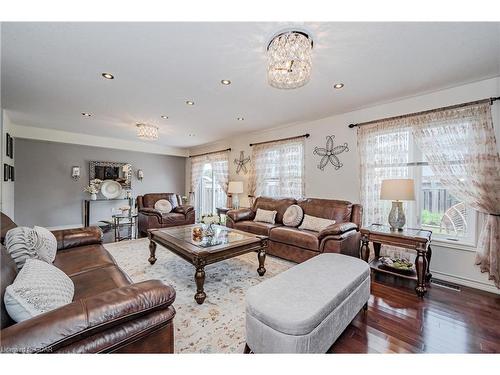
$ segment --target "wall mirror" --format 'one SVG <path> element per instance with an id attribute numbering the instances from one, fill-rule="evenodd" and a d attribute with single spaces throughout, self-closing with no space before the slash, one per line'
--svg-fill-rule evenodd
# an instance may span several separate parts
<path id="1" fill-rule="evenodd" d="M 128 163 L 111 162 L 99 161 L 90 161 L 90 165 L 89 178 L 91 180 L 95 179 L 106 180 L 112 180 L 117 181 L 121 185 L 123 189 L 131 189 L 132 166 Z"/>

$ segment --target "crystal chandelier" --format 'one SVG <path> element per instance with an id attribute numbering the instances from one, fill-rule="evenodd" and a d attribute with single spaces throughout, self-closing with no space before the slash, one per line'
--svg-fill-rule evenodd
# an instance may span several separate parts
<path id="1" fill-rule="evenodd" d="M 313 46 L 313 41 L 306 33 L 299 31 L 288 31 L 279 34 L 274 37 L 269 44 L 267 49 L 268 53 L 268 81 L 271 86 L 282 89 L 292 89 L 300 87 L 304 85 L 310 80 L 312 64 L 311 57 L 311 53 Z"/>
<path id="2" fill-rule="evenodd" d="M 142 139 L 149 140 L 158 140 L 159 136 L 159 129 L 157 126 L 148 124 L 141 123 L 137 123 L 137 136 Z"/>

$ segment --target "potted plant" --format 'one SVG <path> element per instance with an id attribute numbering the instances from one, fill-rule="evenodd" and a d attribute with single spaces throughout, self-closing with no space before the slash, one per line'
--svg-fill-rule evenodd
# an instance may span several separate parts
<path id="1" fill-rule="evenodd" d="M 103 181 L 99 179 L 95 179 L 91 180 L 88 186 L 84 188 L 84 191 L 90 194 L 90 199 L 92 200 L 96 200 L 97 198 L 97 193 L 99 192 L 100 188 L 101 185 Z"/>

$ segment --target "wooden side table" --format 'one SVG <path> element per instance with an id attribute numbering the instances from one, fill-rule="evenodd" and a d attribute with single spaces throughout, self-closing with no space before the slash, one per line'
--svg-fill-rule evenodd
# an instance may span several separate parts
<path id="1" fill-rule="evenodd" d="M 373 224 L 368 227 L 360 229 L 361 235 L 360 257 L 369 263 L 372 270 L 379 272 L 387 273 L 417 281 L 416 292 L 419 297 L 423 297 L 427 291 L 425 283 L 429 282 L 432 276 L 429 271 L 432 252 L 430 245 L 432 232 L 428 230 L 406 228 L 402 231 L 392 231 L 389 226 L 385 226 L 380 224 Z M 380 252 L 381 244 L 384 244 L 413 250 L 417 252 L 417 257 L 415 261 L 416 271 L 410 275 L 402 274 L 378 267 L 382 264 L 380 260 Z M 369 261 L 370 250 L 369 249 L 369 242 L 373 242 L 374 254 L 374 259 Z"/>

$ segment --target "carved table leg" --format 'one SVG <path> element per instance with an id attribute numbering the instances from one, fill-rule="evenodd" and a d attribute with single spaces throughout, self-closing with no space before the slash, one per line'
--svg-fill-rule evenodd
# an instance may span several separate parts
<path id="1" fill-rule="evenodd" d="M 426 254 L 427 262 L 427 266 L 426 281 L 428 282 L 431 280 L 432 276 L 431 272 L 430 271 L 430 266 L 432 253 L 431 246 L 428 246 L 427 252 Z"/>
<path id="2" fill-rule="evenodd" d="M 258 252 L 258 256 L 259 266 L 257 270 L 259 276 L 263 276 L 265 274 L 266 270 L 264 266 L 266 255 L 265 248 L 261 248 Z"/>
<path id="3" fill-rule="evenodd" d="M 369 248 L 369 242 L 367 238 L 368 237 L 363 236 L 362 239 L 362 244 L 360 248 L 360 258 L 368 263 L 370 251 Z"/>
<path id="4" fill-rule="evenodd" d="M 249 344 L 245 344 L 244 353 L 245 354 L 251 354 L 252 352 L 249 346 L 247 345 Z"/>
<path id="5" fill-rule="evenodd" d="M 419 297 L 423 297 L 426 292 L 426 280 L 427 266 L 427 259 L 423 251 L 417 250 L 418 256 L 417 254 L 416 262 L 417 284 L 416 289 L 415 287 L 416 292 Z"/>
<path id="6" fill-rule="evenodd" d="M 203 287 L 204 286 L 205 276 L 204 265 L 198 265 L 196 269 L 195 278 L 196 285 L 197 287 L 197 292 L 194 297 L 194 298 L 198 304 L 203 304 L 204 301 L 206 297 L 206 294 Z"/>
<path id="7" fill-rule="evenodd" d="M 149 248 L 150 252 L 150 256 L 148 260 L 151 265 L 152 265 L 156 262 L 157 258 L 155 256 L 156 249 L 157 245 L 154 241 L 150 240 Z"/>

